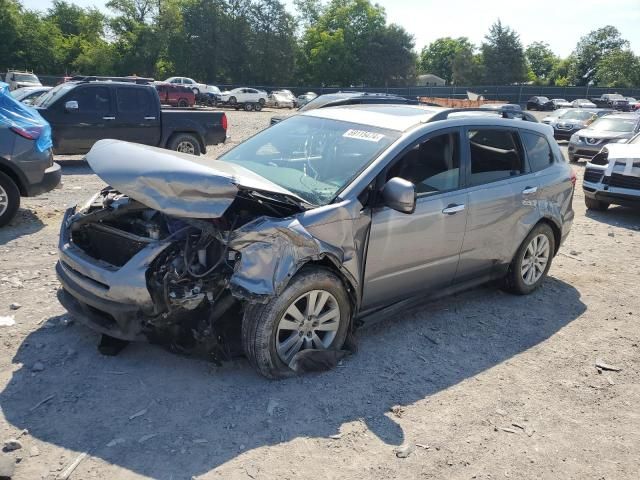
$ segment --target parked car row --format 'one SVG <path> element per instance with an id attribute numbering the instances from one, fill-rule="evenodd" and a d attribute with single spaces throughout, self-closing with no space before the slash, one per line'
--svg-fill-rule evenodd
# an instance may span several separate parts
<path id="1" fill-rule="evenodd" d="M 543 96 L 535 96 L 530 98 L 527 102 L 526 107 L 528 110 L 549 111 L 561 108 L 605 108 L 624 111 L 635 111 L 640 109 L 640 103 L 634 97 L 625 97 L 619 94 L 604 94 L 599 97 L 591 100 L 585 99 L 577 99 L 570 102 L 561 98 L 553 99 Z"/>

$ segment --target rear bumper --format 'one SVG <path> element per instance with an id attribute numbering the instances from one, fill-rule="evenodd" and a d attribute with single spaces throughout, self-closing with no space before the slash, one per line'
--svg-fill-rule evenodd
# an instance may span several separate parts
<path id="1" fill-rule="evenodd" d="M 36 196 L 54 189 L 61 183 L 61 168 L 59 164 L 55 163 L 53 165 L 45 170 L 42 180 L 38 183 L 34 184 L 30 184 L 26 187 L 28 196 Z"/>

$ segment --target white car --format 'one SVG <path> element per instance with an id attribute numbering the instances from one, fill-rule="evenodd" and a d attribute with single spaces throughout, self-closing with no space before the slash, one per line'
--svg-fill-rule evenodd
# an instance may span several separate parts
<path id="1" fill-rule="evenodd" d="M 26 72 L 10 70 L 5 75 L 5 81 L 9 86 L 9 90 L 12 91 L 24 87 L 41 87 L 42 85 L 38 77 L 31 72 Z"/>
<path id="2" fill-rule="evenodd" d="M 592 102 L 586 99 L 577 99 L 571 102 L 572 107 L 577 108 L 597 108 L 597 106 Z"/>
<path id="3" fill-rule="evenodd" d="M 284 90 L 285 91 L 272 91 L 268 98 L 267 105 L 277 108 L 293 108 L 296 106 L 297 100 L 290 91 L 288 95 L 287 93 L 289 91 Z"/>
<path id="4" fill-rule="evenodd" d="M 266 104 L 268 97 L 267 93 L 263 91 L 252 88 L 241 87 L 243 88 L 238 88 L 228 91 L 221 92 L 221 101 L 233 105 L 247 103 L 259 103 L 262 105 Z"/>
<path id="5" fill-rule="evenodd" d="M 199 83 L 192 79 L 187 77 L 170 77 L 164 82 L 169 83 L 182 85 L 188 87 L 193 91 L 195 95 L 197 95 L 202 92 L 205 92 L 207 88 L 206 84 Z"/>
<path id="6" fill-rule="evenodd" d="M 11 96 L 17 100 L 28 105 L 30 105 L 42 95 L 53 88 L 49 86 L 41 86 L 37 87 L 22 87 L 12 91 Z"/>

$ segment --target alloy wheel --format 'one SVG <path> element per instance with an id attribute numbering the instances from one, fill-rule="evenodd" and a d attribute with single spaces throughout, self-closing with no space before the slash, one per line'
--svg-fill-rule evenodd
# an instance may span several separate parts
<path id="1" fill-rule="evenodd" d="M 550 244 L 546 235 L 542 234 L 538 234 L 531 240 L 524 253 L 523 259 L 521 263 L 521 275 L 524 283 L 529 286 L 535 284 L 543 275 L 549 262 L 550 254 Z"/>
<path id="2" fill-rule="evenodd" d="M 183 153 L 194 154 L 195 152 L 195 148 L 193 144 L 191 142 L 187 141 L 182 141 L 177 144 L 176 151 L 179 152 Z"/>
<path id="3" fill-rule="evenodd" d="M 9 206 L 9 201 L 8 194 L 4 188 L 0 185 L 0 216 L 1 216 L 5 213 Z"/>
<path id="4" fill-rule="evenodd" d="M 293 301 L 285 311 L 278 324 L 276 334 L 276 349 L 279 357 L 284 363 L 289 364 L 295 355 L 302 350 L 309 349 L 326 349 L 331 345 L 337 334 L 340 325 L 341 315 L 339 304 L 336 299 L 330 292 L 323 290 L 313 290 L 303 294 Z"/>

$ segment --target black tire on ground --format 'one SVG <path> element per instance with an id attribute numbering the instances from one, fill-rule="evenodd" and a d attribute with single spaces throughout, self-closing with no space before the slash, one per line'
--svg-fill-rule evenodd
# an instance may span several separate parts
<path id="1" fill-rule="evenodd" d="M 253 104 L 249 103 L 245 103 L 243 106 L 244 110 L 248 112 L 253 110 L 254 108 Z"/>
<path id="2" fill-rule="evenodd" d="M 323 290 L 333 295 L 340 309 L 340 321 L 336 334 L 328 348 L 333 349 L 341 349 L 347 336 L 351 317 L 351 304 L 342 282 L 333 272 L 321 267 L 305 267 L 296 275 L 292 279 L 281 295 L 273 298 L 266 304 L 248 304 L 245 309 L 242 324 L 242 343 L 244 351 L 250 363 L 259 373 L 268 378 L 285 378 L 295 375 L 294 371 L 280 358 L 276 349 L 276 339 L 279 323 L 285 312 L 296 300 L 306 293 L 315 290 Z"/>
<path id="3" fill-rule="evenodd" d="M 275 102 L 274 105 L 275 108 L 279 108 L 279 103 L 277 102 Z"/>
<path id="4" fill-rule="evenodd" d="M 189 104 L 187 100 L 185 99 L 179 99 L 177 106 L 180 107 L 184 108 L 189 106 Z"/>
<path id="5" fill-rule="evenodd" d="M 237 102 L 237 100 L 235 96 L 231 96 L 228 101 L 229 104 L 231 105 L 235 105 Z"/>
<path id="6" fill-rule="evenodd" d="M 264 106 L 266 102 L 264 98 L 259 98 L 258 103 L 259 103 L 263 106 Z"/>
<path id="7" fill-rule="evenodd" d="M 254 105 L 255 112 L 256 111 L 261 111 L 263 106 L 259 102 Z"/>
<path id="8" fill-rule="evenodd" d="M 6 225 L 13 219 L 19 208 L 20 204 L 20 193 L 18 188 L 12 179 L 0 171 L 0 227 Z"/>
<path id="9" fill-rule="evenodd" d="M 554 234 L 550 226 L 546 223 L 540 223 L 534 228 L 524 240 L 518 249 L 512 261 L 507 274 L 504 280 L 504 289 L 513 294 L 523 295 L 531 293 L 537 289 L 546 277 L 552 262 L 556 246 Z M 527 250 L 534 238 L 541 235 L 545 235 L 549 247 L 547 263 L 540 277 L 533 283 L 528 285 L 523 278 L 522 266 Z"/>
<path id="10" fill-rule="evenodd" d="M 200 144 L 198 140 L 194 135 L 185 133 L 181 133 L 173 136 L 168 143 L 167 149 L 171 150 L 186 153 L 198 156 L 201 154 L 201 149 Z"/>
<path id="11" fill-rule="evenodd" d="M 606 202 L 594 199 L 587 197 L 584 198 L 585 202 L 586 208 L 590 210 L 601 211 L 605 211 L 609 208 L 610 204 Z"/>
<path id="12" fill-rule="evenodd" d="M 570 163 L 573 163 L 577 161 L 578 157 L 575 156 L 569 153 L 568 155 L 568 159 Z"/>

